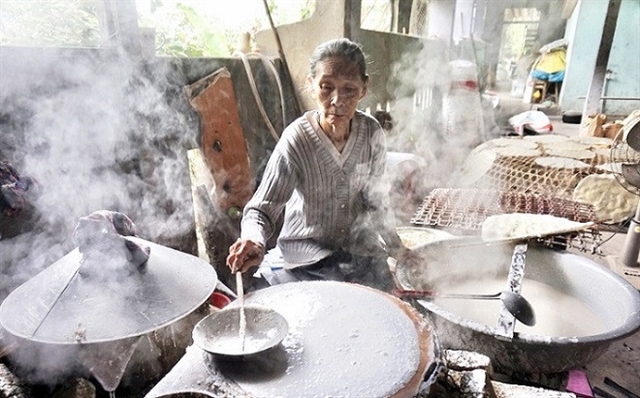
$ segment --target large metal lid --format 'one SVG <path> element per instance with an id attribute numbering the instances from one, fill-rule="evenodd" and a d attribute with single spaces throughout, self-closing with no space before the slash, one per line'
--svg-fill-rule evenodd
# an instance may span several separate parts
<path id="1" fill-rule="evenodd" d="M 83 224 L 100 225 L 98 233 L 85 238 L 75 236 L 80 246 L 13 291 L 0 306 L 0 325 L 15 336 L 38 342 L 57 344 L 95 343 L 106 342 L 142 335 L 170 324 L 191 313 L 206 301 L 216 287 L 217 274 L 210 264 L 194 256 L 132 236 L 123 236 L 101 220 L 94 217 Z M 98 249 L 88 249 L 87 244 L 96 245 Z M 75 234 L 83 228 L 80 222 Z"/>

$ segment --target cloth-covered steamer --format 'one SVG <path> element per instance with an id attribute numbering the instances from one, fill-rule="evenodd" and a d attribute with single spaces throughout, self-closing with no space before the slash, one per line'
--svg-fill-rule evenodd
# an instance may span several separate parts
<path id="1" fill-rule="evenodd" d="M 125 214 L 100 210 L 80 220 L 74 234 L 78 247 L 10 293 L 0 306 L 0 324 L 9 336 L 18 339 L 18 348 L 23 342 L 35 347 L 45 347 L 66 351 L 72 355 L 60 355 L 60 367 L 70 367 L 69 360 L 79 360 L 94 372 L 117 358 L 123 370 L 139 341 L 140 337 L 173 324 L 193 313 L 210 297 L 217 283 L 217 274 L 210 264 L 198 258 L 134 236 L 136 227 Z M 106 390 L 116 389 L 121 374 L 105 376 L 101 381 Z"/>

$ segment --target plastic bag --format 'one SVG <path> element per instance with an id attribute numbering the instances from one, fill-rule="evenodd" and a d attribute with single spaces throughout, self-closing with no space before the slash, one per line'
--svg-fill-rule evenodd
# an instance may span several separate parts
<path id="1" fill-rule="evenodd" d="M 513 128 L 517 135 L 524 135 L 524 130 L 529 130 L 535 133 L 540 134 L 549 133 L 553 131 L 553 126 L 550 120 L 546 114 L 540 111 L 535 111 L 531 110 L 520 113 L 509 118 L 509 123 Z"/>

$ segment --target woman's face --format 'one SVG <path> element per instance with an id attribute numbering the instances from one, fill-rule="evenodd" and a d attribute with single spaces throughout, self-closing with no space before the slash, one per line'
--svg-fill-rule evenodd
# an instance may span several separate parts
<path id="1" fill-rule="evenodd" d="M 359 101 L 366 95 L 368 82 L 361 79 L 358 64 L 341 57 L 329 57 L 318 63 L 315 77 L 309 77 L 309 82 L 312 86 L 313 94 L 324 121 L 337 128 L 348 127 L 350 120 L 354 115 Z"/>

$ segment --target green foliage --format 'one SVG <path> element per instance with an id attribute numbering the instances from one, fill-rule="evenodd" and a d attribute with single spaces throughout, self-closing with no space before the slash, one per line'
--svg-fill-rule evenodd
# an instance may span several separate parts
<path id="1" fill-rule="evenodd" d="M 175 8 L 164 11 L 158 9 L 154 16 L 152 25 L 156 27 L 156 31 L 161 45 L 157 53 L 161 55 L 180 57 L 229 57 L 232 50 L 228 36 L 210 21 L 198 14 L 193 8 L 183 4 L 178 4 Z"/>
<path id="2" fill-rule="evenodd" d="M 255 33 L 255 31 L 269 27 L 262 0 L 245 1 L 232 4 L 243 12 L 244 19 L 241 26 L 233 26 L 226 24 L 224 13 L 231 4 L 209 0 L 198 3 L 193 1 L 151 0 L 146 2 L 138 0 L 137 5 L 147 6 L 146 13 L 139 12 L 139 27 L 155 28 L 157 55 L 180 57 L 227 57 L 232 55 L 241 35 L 245 32 Z M 107 32 L 106 28 L 100 28 L 100 20 L 109 20 L 100 13 L 113 10 L 98 8 L 100 1 L 92 0 L 2 0 L 2 6 L 0 10 L 0 45 L 90 47 L 98 47 L 111 41 L 100 32 Z M 309 17 L 314 12 L 316 0 L 268 0 L 268 6 L 276 25 L 295 22 Z M 196 9 L 191 5 L 201 5 L 208 4 L 214 14 L 202 12 L 200 8 Z M 119 1 L 136 1 L 134 0 L 115 0 Z"/>
<path id="3" fill-rule="evenodd" d="M 303 20 L 307 19 L 312 16 L 314 9 L 315 11 L 315 0 L 306 0 L 306 2 L 305 6 L 301 11 L 300 19 Z"/>
<path id="4" fill-rule="evenodd" d="M 98 14 L 95 1 L 89 0 L 30 0 L 26 1 L 12 0 L 2 0 L 2 9 L 0 13 L 0 45 L 41 46 L 51 46 L 94 47 L 99 45 L 101 41 L 99 26 Z"/>

